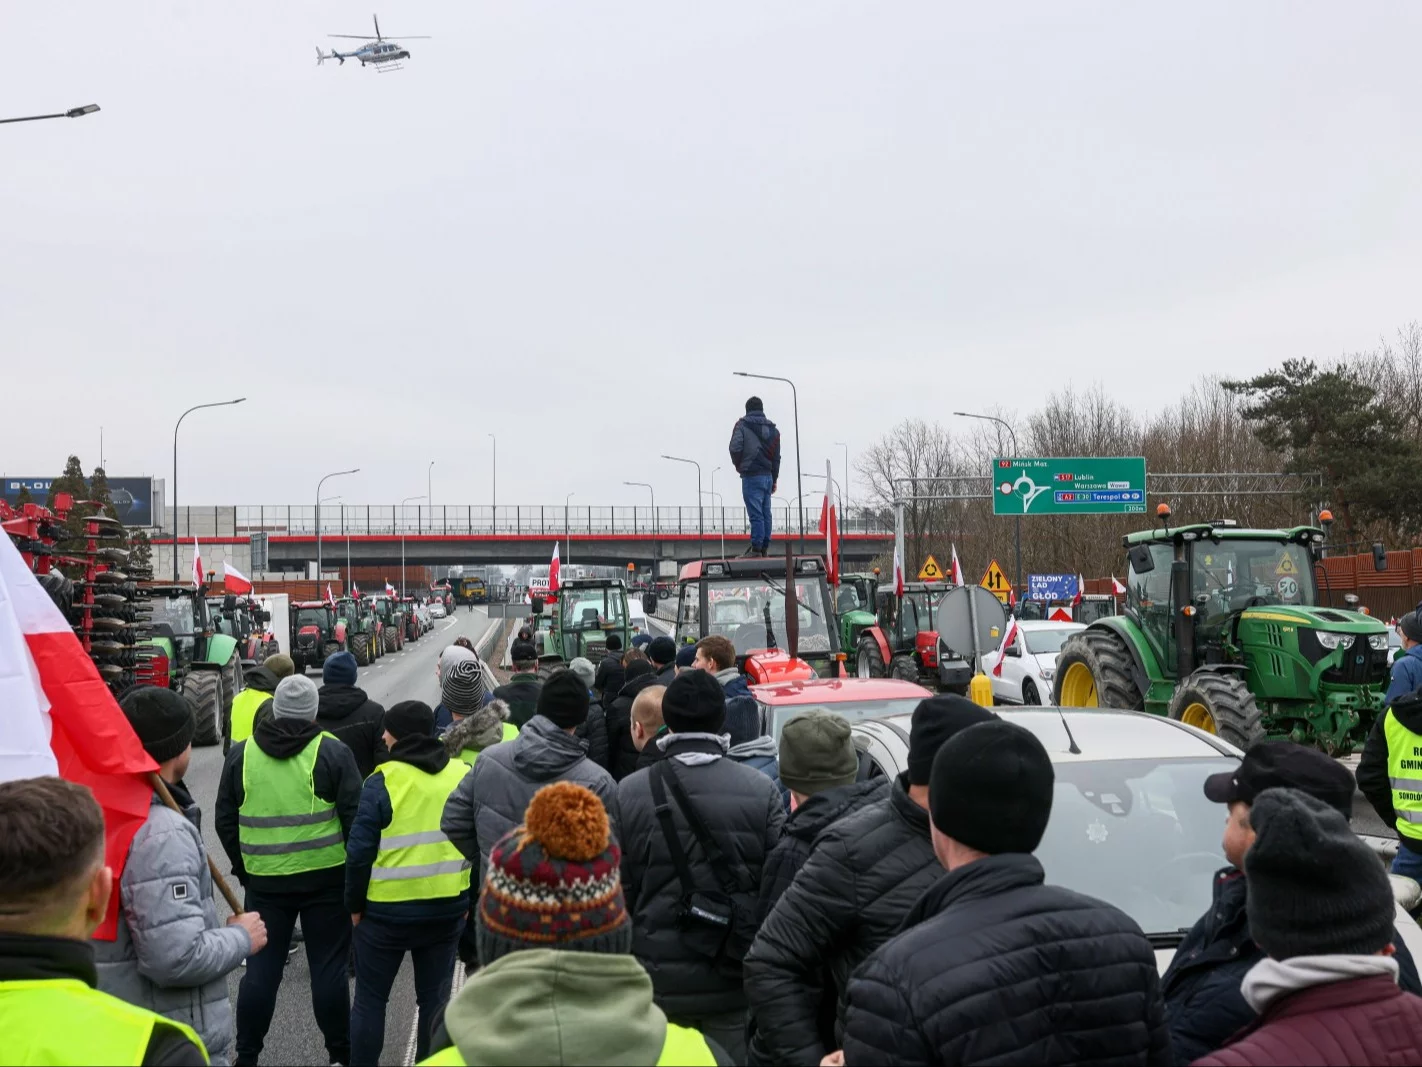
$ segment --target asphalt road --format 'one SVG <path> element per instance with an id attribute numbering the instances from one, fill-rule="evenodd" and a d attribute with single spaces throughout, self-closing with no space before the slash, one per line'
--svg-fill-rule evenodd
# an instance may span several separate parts
<path id="1" fill-rule="evenodd" d="M 446 620 L 437 620 L 435 629 L 402 651 L 382 657 L 372 666 L 361 668 L 359 685 L 376 701 L 387 707 L 403 699 L 421 699 L 435 706 L 439 698 L 434 666 L 441 651 L 462 634 L 477 642 L 492 624 L 484 611 L 460 610 Z M 263 1064 L 326 1064 L 328 1060 L 321 1034 L 315 1023 L 309 996 L 309 970 L 301 947 L 288 961 L 275 1013 L 262 1056 Z M 406 958 L 388 1004 L 385 1046 L 380 1063 L 394 1066 L 413 1062 L 413 1032 L 416 1010 L 410 963 Z M 213 829 L 212 816 L 222 759 L 220 746 L 195 748 L 186 783 L 203 812 L 203 831 L 207 847 L 224 876 L 230 876 L 230 866 Z M 239 968 L 228 979 L 234 1006 L 243 969 Z M 230 913 L 220 895 L 216 904 L 223 919 Z M 230 880 L 240 899 L 240 886 Z M 314 670 L 309 676 L 320 683 Z"/>

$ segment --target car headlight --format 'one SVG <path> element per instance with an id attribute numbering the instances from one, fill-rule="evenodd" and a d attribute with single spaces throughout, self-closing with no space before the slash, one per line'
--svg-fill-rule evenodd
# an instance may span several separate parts
<path id="1" fill-rule="evenodd" d="M 1389 641 L 1387 633 L 1369 635 L 1368 640 L 1369 646 L 1372 650 L 1379 651 L 1386 650 L 1389 646 Z"/>
<path id="2" fill-rule="evenodd" d="M 1055 667 L 1042 668 L 1040 672 L 1042 678 L 1047 681 L 1053 681 L 1056 672 Z"/>
<path id="3" fill-rule="evenodd" d="M 1315 632 L 1315 636 L 1321 647 L 1327 650 L 1335 650 L 1347 644 L 1351 643 L 1352 635 L 1348 634 L 1320 630 Z"/>

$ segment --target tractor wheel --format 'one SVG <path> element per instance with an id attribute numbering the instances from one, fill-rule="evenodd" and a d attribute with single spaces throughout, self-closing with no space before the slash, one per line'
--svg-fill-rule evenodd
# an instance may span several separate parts
<path id="1" fill-rule="evenodd" d="M 876 641 L 869 635 L 862 637 L 858 645 L 856 661 L 856 677 L 863 679 L 870 679 L 883 677 L 885 673 L 885 668 L 881 652 Z"/>
<path id="2" fill-rule="evenodd" d="M 1054 703 L 1062 707 L 1107 707 L 1134 710 L 1144 709 L 1144 697 L 1132 677 L 1130 652 L 1123 637 L 1111 630 L 1093 627 L 1074 635 L 1064 644 L 1058 659 L 1053 696 Z"/>
<path id="3" fill-rule="evenodd" d="M 392 653 L 396 650 L 395 635 L 393 628 L 387 627 L 382 632 L 383 652 L 387 654 Z"/>
<path id="4" fill-rule="evenodd" d="M 352 651 L 358 666 L 367 666 L 370 662 L 370 643 L 365 634 L 356 634 L 352 640 Z"/>
<path id="5" fill-rule="evenodd" d="M 1030 679 L 1024 681 L 1022 689 L 1022 702 L 1024 706 L 1033 706 L 1040 705 L 1041 701 L 1035 682 Z"/>
<path id="6" fill-rule="evenodd" d="M 193 670 L 184 678 L 182 693 L 192 702 L 195 711 L 196 727 L 193 743 L 202 746 L 219 744 L 223 739 L 222 727 L 223 703 L 222 680 L 220 672 L 207 670 Z"/>
<path id="7" fill-rule="evenodd" d="M 895 679 L 913 682 L 917 682 L 920 674 L 918 663 L 913 655 L 904 654 L 895 656 L 891 665 L 890 676 Z"/>
<path id="8" fill-rule="evenodd" d="M 1262 721 L 1262 713 L 1240 674 L 1197 670 L 1178 687 L 1169 705 L 1168 717 L 1217 736 L 1243 750 L 1265 737 Z"/>
<path id="9" fill-rule="evenodd" d="M 273 639 L 266 642 L 265 649 L 265 655 L 268 657 L 280 654 L 280 646 L 278 641 Z"/>

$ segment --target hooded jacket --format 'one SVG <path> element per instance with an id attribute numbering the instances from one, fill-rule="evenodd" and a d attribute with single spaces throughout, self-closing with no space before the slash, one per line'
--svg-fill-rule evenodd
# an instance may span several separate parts
<path id="1" fill-rule="evenodd" d="M 493 701 L 474 714 L 452 723 L 441 735 L 440 740 L 450 758 L 461 758 L 461 754 L 467 750 L 477 754 L 489 747 L 502 741 L 511 740 L 517 736 L 517 729 L 507 722 L 508 706 L 501 701 Z"/>
<path id="2" fill-rule="evenodd" d="M 341 866 L 283 876 L 247 875 L 242 857 L 239 836 L 239 809 L 245 798 L 242 776 L 245 745 L 255 744 L 272 759 L 290 759 L 302 752 L 308 743 L 322 732 L 315 722 L 268 716 L 259 720 L 251 738 L 232 747 L 223 764 L 214 810 L 214 826 L 235 875 L 243 886 L 267 894 L 303 894 L 340 889 L 344 878 Z M 361 795 L 361 776 L 349 747 L 327 739 L 321 743 L 313 770 L 313 793 L 334 806 L 344 835 L 348 842 Z"/>
<path id="3" fill-rule="evenodd" d="M 383 771 L 378 769 L 365 781 L 361 790 L 358 811 L 349 834 L 345 872 L 345 907 L 352 915 L 365 913 L 398 922 L 418 922 L 462 917 L 469 908 L 469 893 L 467 889 L 452 897 L 401 901 L 367 901 L 367 893 L 372 871 L 379 851 L 381 832 L 393 819 L 393 810 Z M 442 772 L 451 761 L 441 740 L 427 735 L 409 735 L 397 741 L 386 762 L 402 762 L 430 774 Z"/>
<path id="4" fill-rule="evenodd" d="M 1393 803 L 1393 795 L 1389 772 L 1389 748 L 1385 728 L 1386 714 L 1378 714 L 1372 725 L 1356 770 L 1357 787 L 1371 804 L 1390 831 L 1395 830 L 1397 818 Z M 1422 697 L 1415 693 L 1392 702 L 1391 713 L 1401 725 L 1413 733 L 1422 735 Z M 1399 835 L 1399 846 L 1422 854 L 1422 840 Z M 1420 644 L 1410 651 L 1415 654 L 1422 648 Z M 1422 657 L 1417 662 L 1422 673 Z"/>
<path id="5" fill-rule="evenodd" d="M 431 1043 L 432 1052 L 454 1044 L 466 1063 L 586 1064 L 648 1065 L 657 1063 L 667 1042 L 667 1016 L 653 1001 L 652 982 L 633 956 L 536 948 L 511 953 L 473 974 L 449 1004 Z M 710 1046 L 719 1064 L 730 1062 L 716 1046 Z"/>
<path id="6" fill-rule="evenodd" d="M 780 789 L 781 784 L 778 773 L 778 745 L 774 738 L 767 736 L 761 736 L 750 741 L 732 746 L 727 753 L 728 758 L 766 774 Z"/>
<path id="7" fill-rule="evenodd" d="M 1172 1057 L 1162 1009 L 1154 951 L 1137 924 L 1116 907 L 1064 888 L 1044 885 L 1044 870 L 1033 855 L 1010 853 L 985 857 L 941 876 L 904 919 L 904 931 L 872 954 L 849 981 L 843 1047 L 846 1064 L 1140 1064 L 1169 1067 Z"/>
<path id="8" fill-rule="evenodd" d="M 622 652 L 608 652 L 599 664 L 595 675 L 593 688 L 600 696 L 600 701 L 604 707 L 609 707 L 619 694 L 625 676 L 625 672 L 621 662 Z"/>
<path id="9" fill-rule="evenodd" d="M 219 919 L 213 895 L 213 883 L 200 830 L 200 810 L 181 783 L 169 786 L 172 796 L 183 808 L 183 815 L 171 810 L 153 793 L 147 818 L 134 837 L 117 891 L 120 903 L 116 940 L 93 942 L 99 990 L 194 1028 L 215 1062 L 228 1063 L 233 1058 L 235 1030 L 226 977 L 251 953 L 249 934 L 240 926 L 225 926 Z"/>
<path id="10" fill-rule="evenodd" d="M 1386 703 L 1393 705 L 1403 698 L 1415 693 L 1422 688 L 1422 645 L 1415 645 L 1394 661 L 1391 671 L 1390 683 L 1385 695 Z"/>
<path id="11" fill-rule="evenodd" d="M 781 461 L 780 434 L 774 423 L 766 417 L 763 411 L 751 411 L 740 418 L 735 425 L 729 444 L 729 454 L 735 468 L 742 477 L 768 474 L 778 482 Z"/>
<path id="12" fill-rule="evenodd" d="M 803 867 L 763 923 L 745 963 L 746 989 L 752 1004 L 757 1030 L 772 1061 L 778 1063 L 816 1063 L 839 1042 L 826 1042 L 819 1023 L 833 1002 L 841 1027 L 849 975 L 876 949 L 897 934 L 914 902 L 944 873 L 932 849 L 928 813 L 907 795 L 906 774 L 892 782 L 885 797 L 833 823 L 818 839 Z"/>
<path id="13" fill-rule="evenodd" d="M 503 834 L 522 823 L 529 802 L 541 787 L 554 781 L 569 781 L 586 787 L 598 795 L 607 810 L 614 834 L 618 834 L 619 814 L 616 785 L 608 772 L 590 760 L 582 743 L 542 715 L 535 715 L 522 729 L 517 739 L 487 748 L 447 802 L 440 828 L 469 861 L 478 861 L 477 884 L 482 885 L 491 848 Z"/>
<path id="14" fill-rule="evenodd" d="M 520 731 L 537 712 L 537 706 L 542 687 L 542 681 L 536 673 L 517 673 L 511 675 L 508 682 L 496 688 L 493 693 L 494 698 L 502 701 L 510 708 L 509 719 Z"/>
<path id="15" fill-rule="evenodd" d="M 383 739 L 383 720 L 385 708 L 369 699 L 364 690 L 356 686 L 325 684 L 318 690 L 318 713 L 315 721 L 319 728 L 331 733 L 348 746 L 353 754 L 362 779 L 368 777 L 379 763 L 387 757 L 387 751 Z"/>
<path id="16" fill-rule="evenodd" d="M 637 769 L 639 753 L 633 742 L 631 734 L 631 707 L 637 695 L 643 690 L 651 686 L 663 684 L 654 673 L 633 678 L 622 686 L 618 696 L 606 710 L 606 723 L 609 749 L 610 771 L 614 779 L 619 782 Z"/>

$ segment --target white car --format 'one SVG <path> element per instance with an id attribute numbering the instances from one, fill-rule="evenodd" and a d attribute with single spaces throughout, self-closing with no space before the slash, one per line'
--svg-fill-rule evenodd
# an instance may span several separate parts
<path id="1" fill-rule="evenodd" d="M 445 606 L 442 601 L 436 600 L 431 603 L 429 607 L 430 614 L 432 619 L 445 619 L 447 614 Z"/>
<path id="2" fill-rule="evenodd" d="M 994 673 L 1002 647 L 982 655 L 982 669 L 991 682 L 994 698 L 997 703 L 1031 705 L 1051 704 L 1056 664 L 1061 647 L 1068 637 L 1086 628 L 1083 623 L 1040 620 L 1018 620 L 1017 634 L 1012 644 L 1006 647 L 1000 674 Z"/>
<path id="3" fill-rule="evenodd" d="M 1035 854 L 1045 869 L 1047 881 L 1105 900 L 1135 918 L 1155 948 L 1159 972 L 1163 973 L 1184 935 L 1212 904 L 1213 873 L 1228 865 L 1220 845 L 1227 809 L 1206 799 L 1202 786 L 1207 775 L 1236 768 L 1243 753 L 1226 742 L 1160 715 L 1110 709 L 1001 709 L 998 717 L 1031 730 L 1051 754 L 1056 777 L 1051 816 L 1043 839 Z M 906 769 L 911 714 L 899 714 L 853 723 L 852 732 L 869 759 L 869 775 L 895 776 Z M 1396 925 L 1415 959 L 1422 950 L 1422 928 L 1399 906 Z"/>

